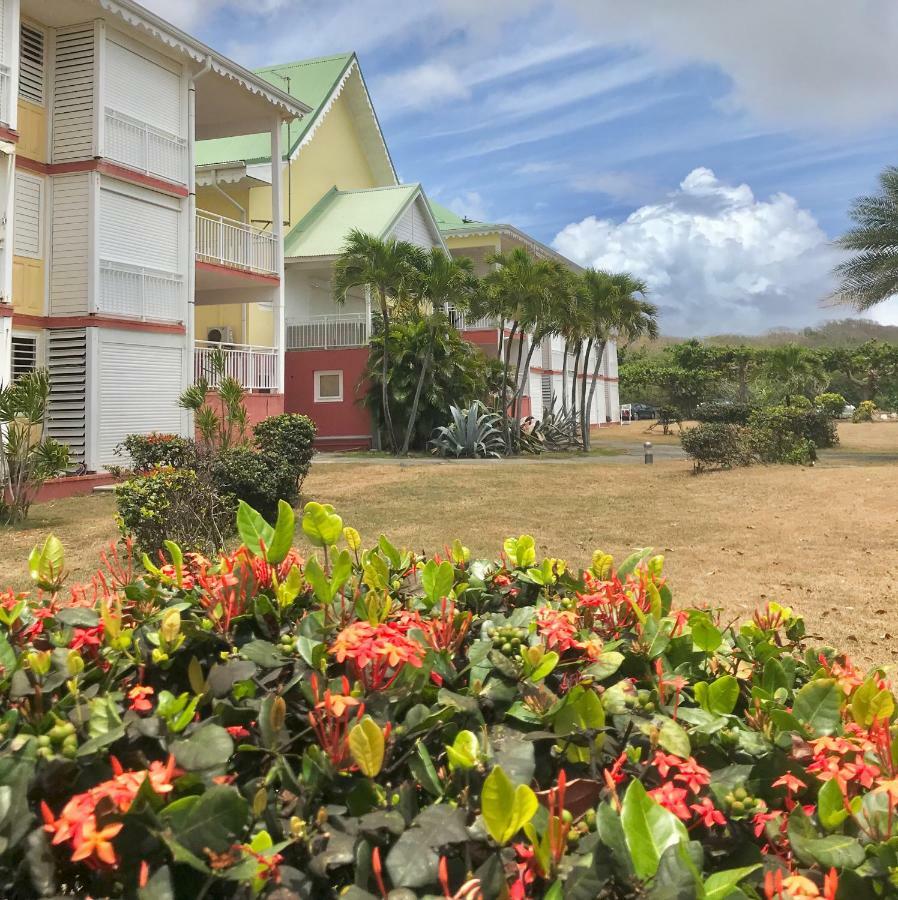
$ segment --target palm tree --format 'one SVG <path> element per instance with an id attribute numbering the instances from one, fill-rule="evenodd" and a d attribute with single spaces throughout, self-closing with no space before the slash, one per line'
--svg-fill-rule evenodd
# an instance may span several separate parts
<path id="1" fill-rule="evenodd" d="M 879 175 L 880 193 L 858 198 L 851 207 L 850 217 L 856 225 L 837 241 L 838 246 L 856 255 L 836 267 L 835 273 L 842 281 L 834 296 L 862 312 L 898 294 L 898 167 L 889 166 Z"/>
<path id="2" fill-rule="evenodd" d="M 415 292 L 420 303 L 418 312 L 423 318 L 428 338 L 426 354 L 421 362 L 417 383 L 400 455 L 407 455 L 415 428 L 421 395 L 433 358 L 434 344 L 439 330 L 445 330 L 452 327 L 445 313 L 445 309 L 450 302 L 456 309 L 463 312 L 468 309 L 479 283 L 473 272 L 473 263 L 469 257 L 456 258 L 448 255 L 440 248 L 432 248 L 418 277 Z"/>
<path id="3" fill-rule="evenodd" d="M 424 251 L 410 243 L 392 238 L 384 240 L 354 228 L 348 236 L 342 253 L 334 265 L 333 296 L 337 303 L 344 304 L 349 290 L 363 286 L 374 295 L 381 315 L 384 339 L 382 358 L 382 398 L 385 424 L 391 448 L 395 453 L 398 447 L 388 399 L 390 314 L 392 305 L 406 301 L 414 292 L 423 264 Z"/>
<path id="4" fill-rule="evenodd" d="M 826 380 L 820 360 L 814 352 L 793 343 L 789 343 L 769 349 L 766 354 L 765 367 L 767 375 L 771 382 L 781 387 L 784 393 L 784 399 L 787 406 L 791 405 L 792 396 L 797 393 L 816 393 Z"/>
<path id="5" fill-rule="evenodd" d="M 593 400 L 600 368 L 609 341 L 615 340 L 624 346 L 641 337 L 647 337 L 652 340 L 658 337 L 657 307 L 644 299 L 648 289 L 645 282 L 626 273 L 593 273 L 602 277 L 594 278 L 596 297 L 593 309 L 594 314 L 593 327 L 595 359 L 588 398 L 585 397 L 585 378 L 582 399 L 581 431 L 584 450 L 590 450 L 590 421 Z M 583 280 L 588 284 L 589 270 Z M 584 366 L 584 376 L 588 373 Z"/>

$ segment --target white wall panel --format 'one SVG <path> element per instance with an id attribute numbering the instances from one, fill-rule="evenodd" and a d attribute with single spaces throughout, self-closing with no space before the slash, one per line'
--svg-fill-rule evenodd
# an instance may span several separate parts
<path id="1" fill-rule="evenodd" d="M 52 177 L 51 182 L 52 212 L 50 231 L 50 259 L 49 306 L 51 315 L 82 315 L 88 312 L 91 176 L 86 173 Z"/>

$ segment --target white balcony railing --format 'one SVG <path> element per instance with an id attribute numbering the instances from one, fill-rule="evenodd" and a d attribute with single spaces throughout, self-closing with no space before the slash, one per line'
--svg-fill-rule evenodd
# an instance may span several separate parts
<path id="1" fill-rule="evenodd" d="M 97 305 L 98 311 L 109 314 L 135 318 L 177 322 L 185 320 L 187 310 L 184 298 L 186 285 L 182 276 L 159 270 L 101 259 L 99 265 L 100 280 Z"/>
<path id="2" fill-rule="evenodd" d="M 0 122 L 10 125 L 12 108 L 11 97 L 11 77 L 8 65 L 0 64 Z"/>
<path id="3" fill-rule="evenodd" d="M 305 319 L 288 321 L 286 331 L 286 346 L 287 350 L 306 349 L 323 349 L 357 347 L 367 346 L 369 339 L 370 329 L 366 315 L 362 314 L 353 315 L 349 314 L 343 315 L 332 315 L 311 316 Z"/>
<path id="4" fill-rule="evenodd" d="M 203 211 L 196 211 L 196 254 L 198 259 L 266 274 L 278 275 L 277 241 L 274 235 L 244 223 Z"/>
<path id="5" fill-rule="evenodd" d="M 187 141 L 132 117 L 107 107 L 105 111 L 105 139 L 104 156 L 141 172 L 181 184 L 187 184 Z"/>
<path id="6" fill-rule="evenodd" d="M 495 329 L 499 327 L 497 319 L 491 316 L 485 316 L 477 318 L 473 318 L 462 311 L 455 309 L 452 305 L 447 305 L 446 309 L 446 313 L 450 321 L 458 331 L 467 331 L 485 329 Z"/>
<path id="7" fill-rule="evenodd" d="M 220 355 L 224 365 L 224 376 L 235 377 L 248 391 L 276 391 L 278 387 L 278 352 L 276 348 L 237 344 L 222 344 L 205 341 L 196 341 L 194 353 L 194 370 L 195 378 L 205 377 L 213 388 L 217 387 L 220 379 L 214 363 L 215 358 Z"/>

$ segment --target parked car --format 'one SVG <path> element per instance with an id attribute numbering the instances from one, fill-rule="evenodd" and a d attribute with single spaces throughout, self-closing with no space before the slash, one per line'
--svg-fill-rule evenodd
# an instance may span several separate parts
<path id="1" fill-rule="evenodd" d="M 840 418 L 844 420 L 850 420 L 856 410 L 856 406 L 852 404 L 846 404 L 843 408 L 841 413 Z"/>
<path id="2" fill-rule="evenodd" d="M 652 420 L 657 418 L 657 409 L 646 404 L 637 403 L 631 405 L 630 410 L 622 409 L 621 416 L 623 420 Z"/>

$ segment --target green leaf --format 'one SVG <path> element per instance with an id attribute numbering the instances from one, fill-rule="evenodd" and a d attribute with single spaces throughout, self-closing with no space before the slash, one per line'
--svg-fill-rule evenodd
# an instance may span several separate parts
<path id="1" fill-rule="evenodd" d="M 732 713 L 738 700 L 739 694 L 739 685 L 737 679 L 730 675 L 724 675 L 712 682 L 707 689 L 707 705 L 710 712 L 720 715 L 728 715 Z"/>
<path id="2" fill-rule="evenodd" d="M 447 560 L 437 565 L 434 560 L 428 560 L 421 572 L 421 580 L 428 603 L 428 607 L 434 607 L 443 597 L 448 597 L 452 589 L 454 581 L 454 568 Z"/>
<path id="3" fill-rule="evenodd" d="M 329 605 L 333 598 L 333 593 L 331 584 L 317 560 L 315 556 L 311 556 L 307 561 L 304 570 L 305 577 L 311 586 L 316 597 L 323 605 Z"/>
<path id="4" fill-rule="evenodd" d="M 490 836 L 499 844 L 505 846 L 533 817 L 537 811 L 539 804 L 535 794 L 529 786 L 520 784 L 515 787 L 500 766 L 495 766 L 484 782 L 481 797 L 482 816 Z"/>
<path id="5" fill-rule="evenodd" d="M 226 765 L 234 750 L 233 740 L 225 728 L 213 723 L 209 723 L 195 730 L 187 739 L 175 742 L 172 746 L 172 751 L 179 766 L 189 771 L 204 771 L 222 768 Z"/>
<path id="6" fill-rule="evenodd" d="M 646 792 L 640 781 L 634 779 L 627 788 L 621 810 L 621 821 L 626 842 L 637 876 L 644 880 L 652 877 L 657 870 L 662 855 L 667 848 L 681 842 L 688 842 L 688 835 L 684 825 L 673 813 L 660 806 Z"/>
<path id="7" fill-rule="evenodd" d="M 385 749 L 385 743 L 383 733 L 380 728 L 371 717 L 366 715 L 349 732 L 348 740 L 350 752 L 354 760 L 363 774 L 369 777 L 375 777 L 381 770 L 383 764 Z"/>
<path id="8" fill-rule="evenodd" d="M 64 570 L 65 559 L 62 543 L 55 535 L 49 534 L 41 548 L 35 546 L 30 553 L 28 561 L 31 578 L 40 587 L 46 590 L 54 590 L 59 586 Z"/>
<path id="9" fill-rule="evenodd" d="M 616 651 L 603 651 L 597 661 L 586 668 L 585 673 L 598 681 L 601 681 L 616 673 L 624 661 L 624 655 Z"/>
<path id="10" fill-rule="evenodd" d="M 837 779 L 833 778 L 824 782 L 818 793 L 818 801 L 817 816 L 821 823 L 827 830 L 832 831 L 839 827 L 847 819 L 849 813 L 845 805 L 843 794 Z"/>
<path id="11" fill-rule="evenodd" d="M 510 562 L 512 562 L 517 569 L 526 569 L 534 565 L 536 561 L 535 542 L 533 537 L 529 535 L 523 535 L 518 538 L 509 538 L 504 541 L 503 549 Z"/>
<path id="12" fill-rule="evenodd" d="M 869 678 L 853 692 L 851 699 L 851 712 L 855 722 L 863 726 L 869 726 L 876 721 L 889 719 L 895 711 L 894 700 L 890 691 L 879 688 L 877 681 L 873 678 Z"/>
<path id="13" fill-rule="evenodd" d="M 792 711 L 796 718 L 805 725 L 809 726 L 814 736 L 828 735 L 838 730 L 841 724 L 842 691 L 834 679 L 816 679 L 806 684 L 796 693 Z"/>
<path id="14" fill-rule="evenodd" d="M 559 661 L 559 655 L 554 651 L 549 651 L 543 655 L 540 661 L 530 674 L 529 679 L 535 683 L 547 677 L 555 668 Z"/>
<path id="15" fill-rule="evenodd" d="M 696 613 L 691 616 L 689 622 L 693 643 L 696 648 L 707 653 L 713 653 L 721 646 L 723 639 L 722 633 L 712 622 L 709 616 L 705 613 Z"/>
<path id="16" fill-rule="evenodd" d="M 474 733 L 468 730 L 463 730 L 458 732 L 452 745 L 447 745 L 446 750 L 449 763 L 451 769 L 469 770 L 476 766 L 480 750 L 478 738 Z"/>
<path id="17" fill-rule="evenodd" d="M 278 514 L 271 542 L 268 546 L 266 558 L 269 563 L 278 564 L 286 558 L 292 546 L 295 528 L 295 512 L 288 502 L 281 499 L 278 503 Z"/>
<path id="18" fill-rule="evenodd" d="M 321 547 L 329 547 L 338 541 L 342 533 L 343 523 L 341 517 L 335 513 L 333 505 L 310 502 L 305 505 L 302 520 L 302 530 L 310 541 L 315 545 Z"/>
<path id="19" fill-rule="evenodd" d="M 709 876 L 704 882 L 705 900 L 726 900 L 732 894 L 739 882 L 760 868 L 761 864 L 754 865 L 717 872 Z"/>
<path id="20" fill-rule="evenodd" d="M 239 838 L 248 818 L 249 808 L 247 801 L 232 787 L 216 785 L 208 789 L 202 795 L 192 795 L 173 802 L 159 812 L 160 819 L 170 828 L 176 841 L 197 857 L 204 858 L 206 848 L 218 853 L 227 851 Z"/>
<path id="21" fill-rule="evenodd" d="M 627 557 L 618 569 L 617 574 L 622 581 L 625 580 L 627 575 L 633 572 L 642 561 L 651 554 L 652 548 L 643 548 L 635 551 Z"/>
<path id="22" fill-rule="evenodd" d="M 685 759 L 691 755 L 691 746 L 688 734 L 678 723 L 671 719 L 666 719 L 661 726 L 658 733 L 658 743 L 669 752 Z"/>
<path id="23" fill-rule="evenodd" d="M 240 499 L 237 515 L 237 529 L 242 542 L 250 552 L 257 556 L 263 555 L 262 550 L 263 544 L 266 549 L 272 545 L 274 537 L 274 530 L 261 515 L 244 501 Z"/>

